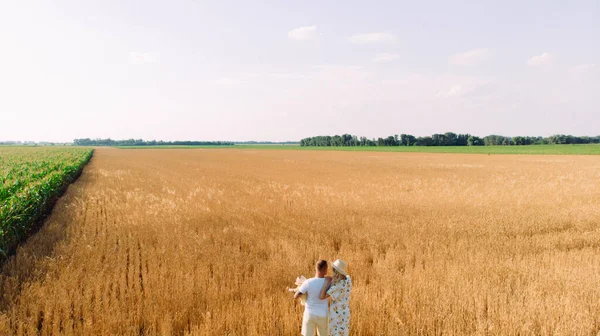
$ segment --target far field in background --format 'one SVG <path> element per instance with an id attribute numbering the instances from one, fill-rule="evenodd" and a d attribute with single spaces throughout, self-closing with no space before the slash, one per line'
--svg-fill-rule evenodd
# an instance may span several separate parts
<path id="1" fill-rule="evenodd" d="M 192 149 L 196 148 L 211 149 L 220 149 L 229 148 L 238 149 L 271 150 L 336 151 L 393 152 L 412 152 L 435 153 L 453 153 L 476 154 L 524 154 L 547 155 L 600 155 L 600 144 L 560 145 L 538 145 L 516 146 L 387 146 L 345 147 L 305 147 L 298 145 L 243 145 L 237 144 L 233 146 L 121 146 L 116 148 L 127 149 Z"/>
<path id="2" fill-rule="evenodd" d="M 287 289 L 299 274 L 310 275 L 318 258 L 347 260 L 353 280 L 351 329 L 353 335 L 595 335 L 600 328 L 600 228 L 600 156 L 551 156 L 357 152 L 301 150 L 255 150 L 249 145 L 246 150 L 227 149 L 219 150 L 123 150 L 99 147 L 83 173 L 60 200 L 42 229 L 22 245 L 0 274 L 0 335 L 38 334 L 115 335 L 298 335 L 304 308 L 294 303 Z"/>

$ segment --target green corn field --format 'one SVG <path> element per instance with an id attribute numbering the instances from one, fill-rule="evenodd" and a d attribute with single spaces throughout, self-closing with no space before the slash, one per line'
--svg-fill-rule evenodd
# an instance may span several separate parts
<path id="1" fill-rule="evenodd" d="M 26 238 L 36 224 L 48 214 L 57 198 L 62 194 L 68 185 L 78 177 L 86 163 L 90 160 L 93 150 L 88 148 L 52 147 L 0 147 L 0 260 L 6 257 L 7 253 L 14 249 L 19 242 Z"/>

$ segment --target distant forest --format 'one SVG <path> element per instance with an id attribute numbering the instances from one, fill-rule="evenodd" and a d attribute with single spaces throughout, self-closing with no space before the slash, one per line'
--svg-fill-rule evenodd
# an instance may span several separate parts
<path id="1" fill-rule="evenodd" d="M 85 138 L 83 139 L 74 139 L 73 144 L 77 146 L 230 146 L 235 144 L 233 142 L 223 141 L 157 141 L 155 140 L 145 141 L 141 139 L 116 140 L 108 139 L 93 139 Z"/>
<path id="2" fill-rule="evenodd" d="M 496 135 L 490 135 L 483 137 L 474 136 L 469 134 L 459 134 L 448 132 L 443 134 L 433 134 L 432 136 L 418 137 L 409 134 L 405 134 L 389 136 L 385 138 L 371 139 L 348 134 L 329 136 L 317 136 L 305 138 L 300 141 L 300 146 L 412 146 L 494 146 L 559 144 L 595 144 L 600 143 L 600 136 L 591 137 L 585 136 L 559 135 L 554 135 L 547 137 L 541 137 L 519 136 L 511 137 Z"/>
<path id="3" fill-rule="evenodd" d="M 239 142 L 225 141 L 159 141 L 153 140 L 149 141 L 145 141 L 141 139 L 116 140 L 108 139 L 95 139 L 86 138 L 82 139 L 75 139 L 72 144 L 79 146 L 218 146 L 247 145 L 259 144 L 288 145 L 299 144 L 299 141 L 286 141 L 282 142 L 262 141 L 243 141 Z"/>
<path id="4" fill-rule="evenodd" d="M 243 141 L 239 142 L 234 142 L 234 144 L 247 145 L 297 145 L 300 143 L 297 141 L 283 141 L 279 142 L 267 141 Z"/>

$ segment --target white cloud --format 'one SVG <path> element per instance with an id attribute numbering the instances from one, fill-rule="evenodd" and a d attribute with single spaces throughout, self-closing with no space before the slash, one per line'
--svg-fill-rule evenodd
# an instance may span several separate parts
<path id="1" fill-rule="evenodd" d="M 545 52 L 541 54 L 540 55 L 531 57 L 527 62 L 528 66 L 541 67 L 548 66 L 552 64 L 552 55 L 546 52 Z"/>
<path id="2" fill-rule="evenodd" d="M 597 68 L 596 64 L 578 64 L 580 65 L 573 66 L 569 68 L 569 72 L 573 73 L 574 74 L 583 74 L 587 73 L 592 72 Z"/>
<path id="3" fill-rule="evenodd" d="M 216 80 L 216 84 L 222 86 L 234 86 L 246 83 L 247 82 L 238 78 L 222 77 Z"/>
<path id="4" fill-rule="evenodd" d="M 459 98 L 471 101 L 483 101 L 497 98 L 500 91 L 498 90 L 499 86 L 497 82 L 470 76 L 439 75 L 428 78 L 424 84 L 434 88 L 436 98 L 450 99 L 451 98 Z"/>
<path id="5" fill-rule="evenodd" d="M 396 60 L 400 58 L 399 54 L 393 53 L 381 53 L 377 55 L 373 58 L 373 60 L 374 62 L 379 63 L 388 62 Z"/>
<path id="6" fill-rule="evenodd" d="M 478 48 L 480 49 L 475 49 L 460 53 L 455 54 L 450 57 L 450 62 L 457 65 L 475 65 L 479 64 L 487 59 L 491 56 L 491 50 L 483 48 Z"/>
<path id="7" fill-rule="evenodd" d="M 453 85 L 449 90 L 445 91 L 441 91 L 436 94 L 436 97 L 443 98 L 457 97 L 462 95 L 466 93 L 466 91 L 462 85 Z"/>
<path id="8" fill-rule="evenodd" d="M 130 61 L 135 64 L 149 63 L 153 63 L 157 61 L 155 57 L 152 55 L 148 53 L 136 52 L 130 52 L 129 55 Z"/>
<path id="9" fill-rule="evenodd" d="M 318 26 L 314 25 L 312 26 L 300 27 L 292 30 L 288 32 L 288 38 L 295 40 L 310 40 L 316 38 L 316 33 L 317 27 Z"/>
<path id="10" fill-rule="evenodd" d="M 392 43 L 397 41 L 396 37 L 392 34 L 388 33 L 365 33 L 361 34 L 356 34 L 348 38 L 349 42 L 356 44 L 366 44 L 387 43 Z"/>

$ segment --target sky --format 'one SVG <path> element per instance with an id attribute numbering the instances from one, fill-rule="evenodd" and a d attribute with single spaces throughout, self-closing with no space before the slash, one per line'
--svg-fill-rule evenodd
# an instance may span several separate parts
<path id="1" fill-rule="evenodd" d="M 66 142 L 78 138 L 146 139 L 169 140 L 296 141 L 307 136 L 349 133 L 370 138 L 405 133 L 421 136 L 451 131 L 455 133 L 547 136 L 553 134 L 600 135 L 600 1 L 586 1 L 326 1 L 92 1 L 58 1 L 1 0 L 0 5 L 0 141 L 15 140 Z"/>

